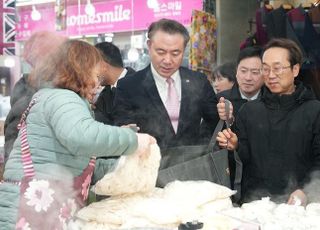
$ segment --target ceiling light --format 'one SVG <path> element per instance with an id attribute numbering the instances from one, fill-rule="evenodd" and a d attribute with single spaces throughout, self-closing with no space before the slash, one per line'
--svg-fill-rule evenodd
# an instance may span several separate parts
<path id="1" fill-rule="evenodd" d="M 148 0 L 147 3 L 148 8 L 156 10 L 159 10 L 159 4 L 157 0 Z"/>
<path id="2" fill-rule="evenodd" d="M 41 18 L 41 13 L 36 9 L 35 5 L 32 6 L 31 19 L 34 21 L 39 21 Z"/>
<path id="3" fill-rule="evenodd" d="M 9 56 L 5 58 L 4 62 L 4 66 L 9 67 L 7 68 L 11 68 L 15 66 L 15 60 L 11 57 Z"/>
<path id="4" fill-rule="evenodd" d="M 85 7 L 85 13 L 90 16 L 94 16 L 95 14 L 95 8 L 93 4 L 92 4 L 90 0 L 87 0 L 87 3 Z"/>
<path id="5" fill-rule="evenodd" d="M 135 48 L 133 48 L 131 47 L 128 52 L 127 57 L 128 55 L 128 60 L 131 62 L 136 62 L 139 58 L 139 53 L 137 49 Z"/>

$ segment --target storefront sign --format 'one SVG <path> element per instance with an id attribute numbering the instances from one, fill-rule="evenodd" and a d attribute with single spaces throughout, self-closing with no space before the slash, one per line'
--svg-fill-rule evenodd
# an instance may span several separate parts
<path id="1" fill-rule="evenodd" d="M 116 1 L 106 1 L 102 3 L 93 3 L 95 8 L 95 14 L 90 16 L 85 13 L 85 5 L 77 6 L 78 5 L 67 6 L 67 26 L 65 30 L 59 32 L 68 36 L 85 35 L 91 34 L 110 33 L 137 30 L 144 30 L 154 21 L 164 18 L 174 19 L 185 25 L 189 25 L 191 23 L 192 9 L 202 10 L 202 0 L 134 0 L 134 6 L 131 5 L 131 0 L 118 0 Z M 17 31 L 16 40 L 26 40 L 34 31 L 45 30 L 55 31 L 56 13 L 55 15 L 54 5 L 52 8 L 42 9 L 38 9 L 42 16 L 41 21 L 33 21 L 30 16 L 31 11 L 22 11 L 18 12 L 19 20 L 17 24 Z"/>

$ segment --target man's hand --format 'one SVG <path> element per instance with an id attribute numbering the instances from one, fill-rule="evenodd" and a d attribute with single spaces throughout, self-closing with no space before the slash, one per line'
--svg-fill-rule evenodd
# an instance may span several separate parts
<path id="1" fill-rule="evenodd" d="M 219 145 L 221 148 L 225 148 L 229 150 L 234 150 L 237 148 L 238 144 L 238 139 L 236 134 L 232 132 L 230 128 L 228 129 L 224 129 L 223 131 L 219 132 L 217 137 L 216 140 L 218 141 Z"/>
<path id="2" fill-rule="evenodd" d="M 302 190 L 298 189 L 296 190 L 292 193 L 291 193 L 289 198 L 287 202 L 287 204 L 294 205 L 300 205 L 305 207 L 307 204 L 307 197 L 306 195 Z"/>
<path id="3" fill-rule="evenodd" d="M 231 102 L 230 101 L 229 117 L 227 118 L 225 103 L 226 99 L 223 97 L 222 97 L 219 99 L 219 103 L 217 104 L 217 108 L 219 116 L 221 120 L 225 120 L 229 119 L 229 120 L 233 119 L 233 106 Z"/>

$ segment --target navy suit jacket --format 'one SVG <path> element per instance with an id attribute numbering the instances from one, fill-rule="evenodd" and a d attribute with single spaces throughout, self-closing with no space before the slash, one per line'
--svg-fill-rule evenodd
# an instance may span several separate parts
<path id="1" fill-rule="evenodd" d="M 212 87 L 204 74 L 187 69 L 183 67 L 179 68 L 181 79 L 181 102 L 178 129 L 176 134 L 171 124 L 169 116 L 159 94 L 149 64 L 149 66 L 129 77 L 126 77 L 118 81 L 114 104 L 114 120 L 116 125 L 137 124 L 141 133 L 148 133 L 156 138 L 160 148 L 164 148 L 185 145 L 193 145 L 201 143 L 200 130 L 200 124 L 204 119 L 209 125 L 210 133 L 211 135 L 219 119 L 216 106 L 216 97 Z"/>
<path id="2" fill-rule="evenodd" d="M 95 114 L 95 119 L 100 122 L 103 122 L 104 124 L 113 125 L 113 119 L 112 114 L 114 97 L 114 93 L 110 85 L 108 85 L 104 87 L 104 88 L 101 92 L 95 104 L 94 112 Z M 136 71 L 129 67 L 126 67 L 127 71 L 125 77 L 131 75 Z"/>

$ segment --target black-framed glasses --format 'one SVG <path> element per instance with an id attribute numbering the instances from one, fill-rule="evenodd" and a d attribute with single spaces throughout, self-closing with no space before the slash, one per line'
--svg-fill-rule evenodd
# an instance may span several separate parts
<path id="1" fill-rule="evenodd" d="M 261 69 L 261 74 L 264 76 L 269 76 L 271 72 L 271 70 L 274 74 L 279 75 L 281 75 L 282 74 L 284 69 L 292 68 L 291 67 L 291 65 L 287 66 L 283 66 L 280 64 L 273 65 L 272 67 L 269 66 L 264 64 Z"/>

